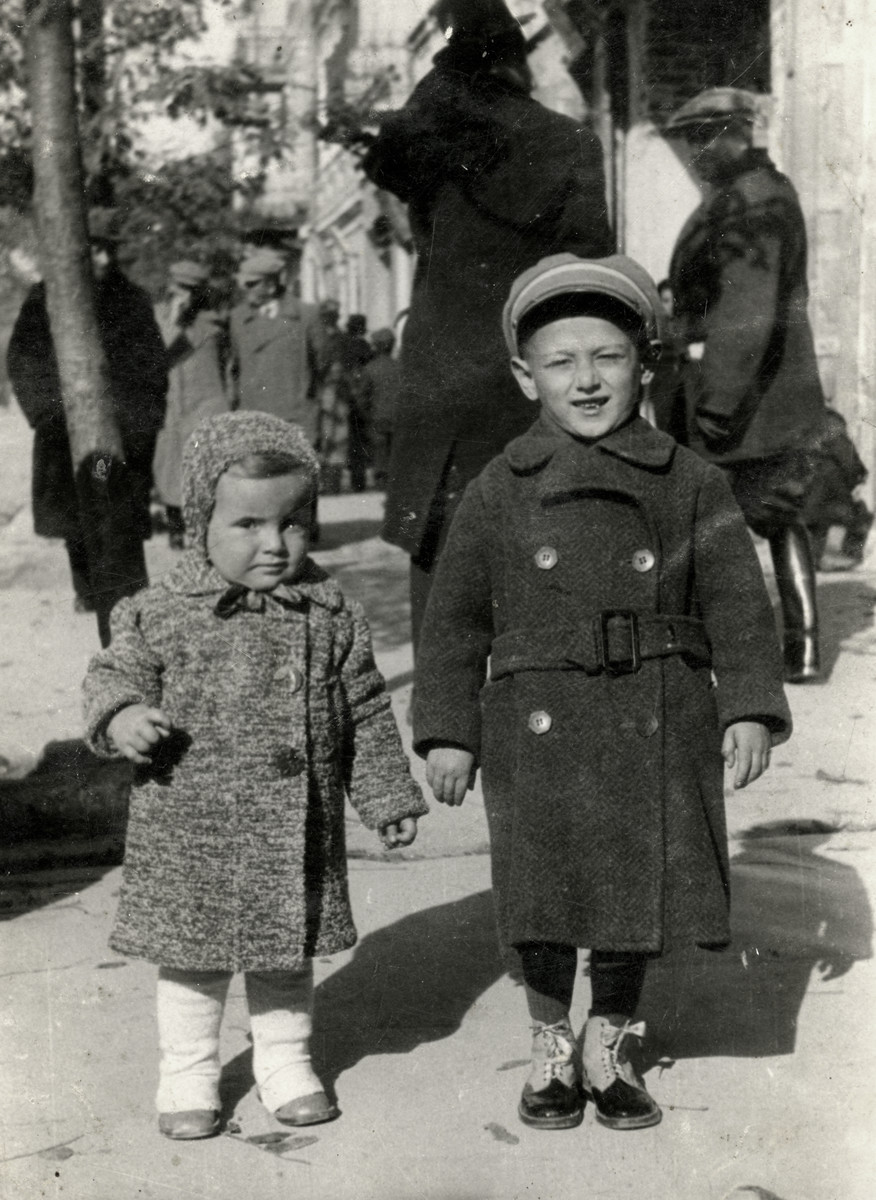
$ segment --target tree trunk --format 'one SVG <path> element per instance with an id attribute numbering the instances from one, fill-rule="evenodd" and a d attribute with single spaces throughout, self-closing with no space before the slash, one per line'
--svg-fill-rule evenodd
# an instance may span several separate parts
<path id="1" fill-rule="evenodd" d="M 59 372 L 81 520 L 102 645 L 109 642 L 109 612 L 115 602 L 147 584 L 142 542 L 137 534 L 120 435 L 114 418 L 111 387 L 95 310 L 84 202 L 84 187 L 78 124 L 71 0 L 26 0 L 29 97 L 33 127 L 34 197 L 49 318 Z"/>

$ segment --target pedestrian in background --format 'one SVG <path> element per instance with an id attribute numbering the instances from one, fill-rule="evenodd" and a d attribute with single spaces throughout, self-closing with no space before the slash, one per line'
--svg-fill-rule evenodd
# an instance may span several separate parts
<path id="1" fill-rule="evenodd" d="M 227 324 L 214 306 L 207 267 L 189 260 L 182 260 L 170 265 L 168 295 L 154 310 L 166 346 L 169 383 L 165 421 L 157 441 L 154 460 L 154 479 L 159 498 L 164 505 L 170 546 L 181 550 L 184 545 L 184 523 L 182 515 L 182 458 L 184 446 L 200 418 L 229 410 L 230 405 L 226 390 L 226 375 L 229 348 Z"/>
<path id="2" fill-rule="evenodd" d="M 594 1102 L 598 1122 L 618 1130 L 656 1125 L 662 1114 L 629 1060 L 629 1043 L 645 1031 L 633 1022 L 649 958 L 686 943 L 717 949 L 730 943 L 723 765 L 738 790 L 756 779 L 769 765 L 770 746 L 788 738 L 791 729 L 771 608 L 749 531 L 721 473 L 637 416 L 641 390 L 660 346 L 659 301 L 652 281 L 637 263 L 622 256 L 587 261 L 565 254 L 548 257 L 514 281 L 504 313 L 504 333 L 521 393 L 539 408 L 536 424 L 495 459 L 469 487 L 455 517 L 427 608 L 417 664 L 414 697 L 414 748 L 427 759 L 427 779 L 438 801 L 460 805 L 480 765 L 490 833 L 493 887 L 501 941 L 518 949 L 533 1031 L 532 1067 L 518 1107 L 523 1122 L 541 1130 L 574 1127 L 583 1117 L 582 1085 Z M 579 947 L 590 948 L 591 1006 L 579 1056 L 569 1018 Z"/>
<path id="3" fill-rule="evenodd" d="M 386 487 L 392 442 L 401 390 L 401 370 L 398 362 L 393 356 L 396 337 L 390 328 L 382 328 L 373 333 L 371 339 L 374 355 L 362 370 L 361 404 L 365 412 L 369 430 L 375 487 L 382 490 Z"/>
<path id="4" fill-rule="evenodd" d="M 121 436 L 131 508 L 139 537 L 144 541 L 151 536 L 150 508 L 154 449 L 164 419 L 168 381 L 165 346 L 147 293 L 128 279 L 117 265 L 121 226 L 116 210 L 96 209 L 89 214 L 89 232 L 97 323 L 109 374 L 114 417 Z M 32 490 L 34 529 L 39 536 L 64 539 L 70 564 L 76 611 L 94 611 L 95 601 L 81 522 L 59 375 L 46 304 L 45 286 L 41 281 L 30 290 L 15 322 L 7 353 L 7 369 L 18 402 L 34 432 Z M 148 584 L 144 566 L 142 578 L 130 580 L 131 591 Z"/>
<path id="5" fill-rule="evenodd" d="M 825 404 L 807 312 L 807 236 L 802 212 L 794 187 L 754 142 L 759 97 L 736 88 L 712 88 L 700 94 L 677 111 L 665 126 L 666 135 L 686 138 L 692 152 L 691 167 L 708 189 L 705 199 L 684 225 L 674 251 L 670 272 L 676 312 L 686 347 L 683 369 L 686 443 L 708 460 L 723 468 L 751 529 L 768 540 L 782 609 L 786 681 L 800 683 L 820 677 L 815 565 L 802 510 L 815 473 L 815 451 L 825 423 Z"/>
<path id="6" fill-rule="evenodd" d="M 367 474 L 371 461 L 371 443 L 369 423 L 362 393 L 363 381 L 363 369 L 373 356 L 374 350 L 366 337 L 367 321 L 365 315 L 356 313 L 349 317 L 341 346 L 341 386 L 345 394 L 349 423 L 349 437 L 348 466 L 350 474 L 350 487 L 353 492 L 363 492 L 367 485 Z"/>
<path id="7" fill-rule="evenodd" d="M 388 847 L 411 844 L 426 804 L 412 780 L 363 613 L 307 555 L 309 520 L 319 463 L 300 429 L 273 415 L 241 411 L 210 418 L 198 424 L 185 449 L 183 479 L 189 548 L 160 583 L 114 609 L 112 645 L 92 660 L 84 686 L 89 744 L 101 755 L 124 756 L 136 763 L 119 911 L 111 939 L 115 951 L 158 964 L 159 1130 L 173 1140 L 207 1137 L 219 1132 L 220 1025 L 232 972 L 244 972 L 254 1048 L 253 1068 L 262 1103 L 283 1124 L 311 1125 L 339 1115 L 310 1064 L 314 957 L 346 950 L 357 940 L 349 905 L 344 846 L 344 796 Z"/>
<path id="8" fill-rule="evenodd" d="M 318 311 L 317 392 L 319 411 L 319 432 L 316 444 L 319 452 L 321 472 L 321 491 L 325 494 L 339 494 L 343 488 L 345 470 L 349 470 L 350 448 L 350 411 L 347 391 L 343 383 L 345 333 L 339 328 L 340 304 L 335 298 L 327 297 L 320 302 Z"/>
<path id="9" fill-rule="evenodd" d="M 263 248 L 249 252 L 243 259 L 238 270 L 238 280 L 245 298 L 232 309 L 230 317 L 230 372 L 234 408 L 272 413 L 300 426 L 312 444 L 318 434 L 318 409 L 316 385 L 320 339 L 315 308 L 302 302 L 287 287 L 286 260 L 279 251 Z"/>
<path id="10" fill-rule="evenodd" d="M 873 516 L 862 499 L 856 496 L 855 491 L 866 479 L 868 473 L 848 433 L 845 421 L 836 410 L 828 408 L 823 433 L 815 448 L 815 475 L 805 499 L 803 517 L 811 538 L 815 563 L 821 571 L 841 571 L 853 569 L 862 562 L 868 535 L 873 523 Z M 831 536 L 836 528 L 842 532 L 839 546 L 832 544 Z"/>
<path id="11" fill-rule="evenodd" d="M 410 554 L 412 623 L 415 648 L 432 577 L 452 517 L 466 485 L 507 442 L 526 428 L 531 418 L 510 374 L 499 322 L 502 306 L 514 276 L 547 254 L 565 249 L 587 257 L 608 254 L 614 246 L 607 219 L 602 149 L 597 138 L 579 122 L 545 108 L 530 96 L 532 79 L 527 60 L 527 42 L 518 22 L 499 0 L 440 4 L 437 15 L 449 32 L 447 44 L 401 110 L 386 117 L 362 164 L 371 181 L 406 202 L 418 260 L 401 355 L 404 395 L 395 426 L 383 536 Z"/>

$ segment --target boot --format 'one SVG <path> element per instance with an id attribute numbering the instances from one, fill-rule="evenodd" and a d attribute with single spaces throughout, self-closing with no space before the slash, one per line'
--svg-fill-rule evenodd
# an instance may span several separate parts
<path id="1" fill-rule="evenodd" d="M 650 1095 L 628 1059 L 625 1044 L 630 1036 L 642 1038 L 646 1029 L 643 1022 L 633 1025 L 622 1014 L 590 1017 L 586 1022 L 583 1039 L 583 1089 L 590 1094 L 595 1104 L 597 1121 L 607 1127 L 621 1130 L 640 1129 L 658 1124 L 662 1117 L 661 1110 Z"/>
<path id="2" fill-rule="evenodd" d="M 807 530 L 802 525 L 788 527 L 771 537 L 769 541 L 783 616 L 785 677 L 787 682 L 800 683 L 820 678 L 820 668 L 814 563 Z"/>
<path id="3" fill-rule="evenodd" d="M 567 1021 L 548 1026 L 537 1021 L 533 1026 L 532 1061 L 530 1074 L 524 1086 L 518 1108 L 521 1121 L 531 1127 L 543 1129 L 562 1129 L 573 1128 L 582 1122 L 584 1111 L 584 1100 L 581 1093 L 580 1076 L 573 1033 Z"/>

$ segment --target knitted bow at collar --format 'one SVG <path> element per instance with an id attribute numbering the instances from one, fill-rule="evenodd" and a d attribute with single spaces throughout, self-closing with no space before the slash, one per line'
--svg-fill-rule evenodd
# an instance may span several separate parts
<path id="1" fill-rule="evenodd" d="M 272 602 L 286 608 L 303 609 L 308 599 L 303 592 L 296 588 L 281 584 L 271 592 L 259 592 L 251 590 L 241 584 L 232 584 L 221 594 L 214 607 L 215 614 L 223 619 L 228 619 L 240 611 L 249 611 L 263 613 Z"/>

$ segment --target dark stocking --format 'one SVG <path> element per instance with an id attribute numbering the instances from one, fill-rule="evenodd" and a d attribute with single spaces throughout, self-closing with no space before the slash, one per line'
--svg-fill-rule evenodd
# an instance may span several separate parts
<path id="1" fill-rule="evenodd" d="M 590 970 L 592 993 L 592 1003 L 589 1016 L 606 1016 L 618 1014 L 632 1019 L 638 1004 L 644 981 L 647 960 L 644 955 L 633 953 L 616 953 L 594 950 L 591 955 Z"/>
<path id="2" fill-rule="evenodd" d="M 521 958 L 523 977 L 530 1017 L 534 1020 L 551 1026 L 568 1018 L 573 993 L 577 966 L 577 948 L 563 944 L 544 942 L 522 943 L 518 948 Z"/>

